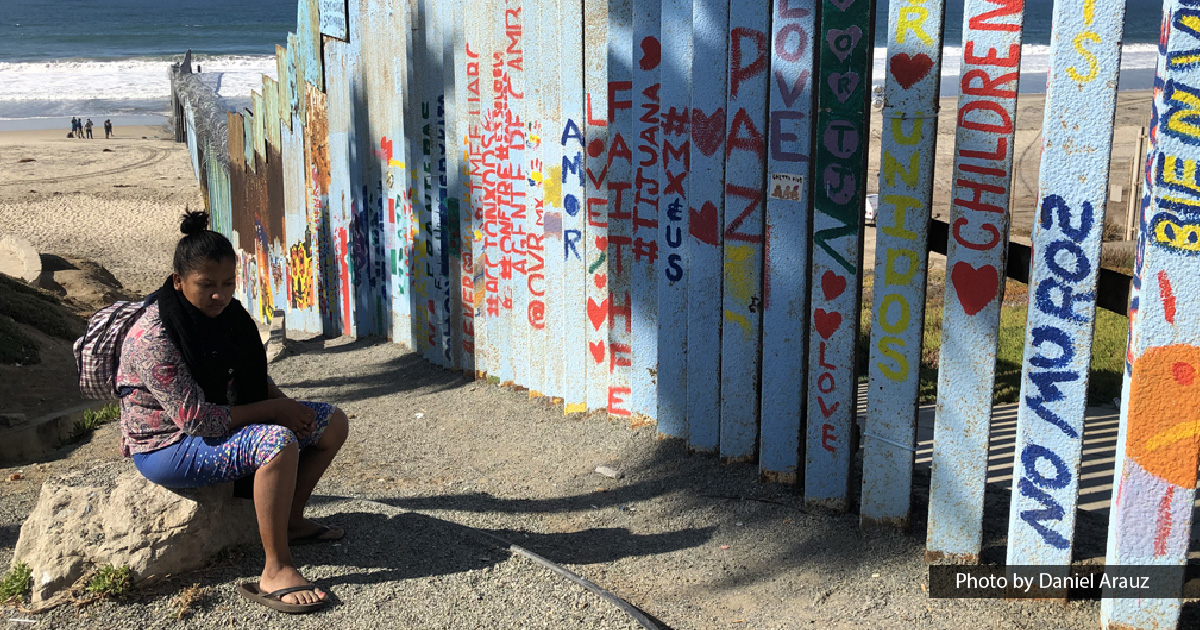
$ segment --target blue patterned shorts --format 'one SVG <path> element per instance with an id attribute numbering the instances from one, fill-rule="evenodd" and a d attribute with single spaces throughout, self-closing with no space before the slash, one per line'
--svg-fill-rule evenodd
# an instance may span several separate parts
<path id="1" fill-rule="evenodd" d="M 290 443 L 295 442 L 303 449 L 316 444 L 326 427 L 335 409 L 332 404 L 298 401 L 317 412 L 315 430 L 304 439 L 298 439 L 293 432 L 279 425 L 262 424 L 246 425 L 225 438 L 208 438 L 188 436 L 169 446 L 147 453 L 135 453 L 132 458 L 138 470 L 150 481 L 168 488 L 192 488 L 228 482 L 247 476 L 270 461 Z"/>

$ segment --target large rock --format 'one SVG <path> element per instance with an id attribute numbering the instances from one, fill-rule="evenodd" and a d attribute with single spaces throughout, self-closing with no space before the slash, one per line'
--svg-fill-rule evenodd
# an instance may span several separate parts
<path id="1" fill-rule="evenodd" d="M 34 286 L 40 286 L 43 274 L 43 270 L 39 252 L 26 239 L 10 234 L 0 235 L 0 273 L 16 278 L 19 278 Z"/>
<path id="2" fill-rule="evenodd" d="M 233 484 L 175 492 L 147 481 L 128 461 L 62 477 L 51 477 L 43 485 L 37 505 L 23 525 L 14 553 L 13 563 L 24 562 L 33 570 L 32 602 L 39 602 L 51 596 L 56 590 L 69 586 L 92 567 L 129 564 L 138 579 L 201 569 L 220 549 L 259 541 L 252 501 L 233 497 Z"/>

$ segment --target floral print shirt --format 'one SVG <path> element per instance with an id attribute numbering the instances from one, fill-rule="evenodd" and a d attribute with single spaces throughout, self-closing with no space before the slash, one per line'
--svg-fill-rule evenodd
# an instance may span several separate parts
<path id="1" fill-rule="evenodd" d="M 157 303 L 152 303 L 133 325 L 124 340 L 117 372 L 116 382 L 121 404 L 122 453 L 126 457 L 134 453 L 151 452 L 171 445 L 187 436 L 222 438 L 229 434 L 231 406 L 207 402 L 202 388 L 192 377 L 180 351 L 165 331 Z M 231 378 L 229 389 L 229 400 L 235 403 Z"/>

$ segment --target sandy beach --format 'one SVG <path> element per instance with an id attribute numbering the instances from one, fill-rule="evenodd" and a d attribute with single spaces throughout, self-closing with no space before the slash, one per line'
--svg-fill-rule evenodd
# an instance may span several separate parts
<path id="1" fill-rule="evenodd" d="M 176 143 L 165 127 L 116 127 L 114 139 L 103 139 L 103 127 L 97 127 L 98 139 L 66 139 L 66 129 L 50 131 L 14 131 L 0 133 L 0 233 L 12 233 L 28 239 L 41 252 L 94 260 L 110 270 L 131 292 L 144 293 L 158 286 L 169 267 L 174 245 L 179 236 L 177 222 L 185 207 L 201 208 L 202 199 L 185 145 Z"/>

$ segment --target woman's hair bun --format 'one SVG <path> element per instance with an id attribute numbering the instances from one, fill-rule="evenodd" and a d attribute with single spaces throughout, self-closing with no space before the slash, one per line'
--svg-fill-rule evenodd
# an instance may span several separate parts
<path id="1" fill-rule="evenodd" d="M 204 231 L 208 229 L 209 219 L 209 214 L 204 211 L 186 211 L 182 216 L 180 228 L 181 232 L 186 235 L 193 235 Z"/>

